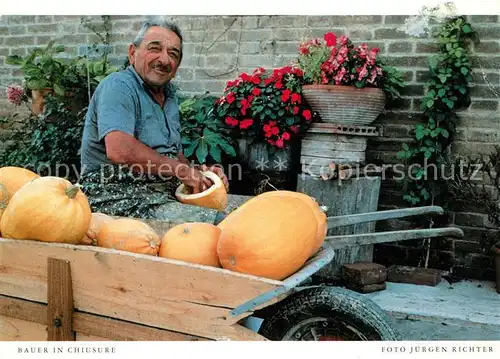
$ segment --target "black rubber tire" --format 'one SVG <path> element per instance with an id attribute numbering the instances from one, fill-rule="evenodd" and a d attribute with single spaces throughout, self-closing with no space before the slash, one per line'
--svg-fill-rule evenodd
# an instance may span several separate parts
<path id="1" fill-rule="evenodd" d="M 276 304 L 276 308 L 270 316 L 265 318 L 258 333 L 272 341 L 293 340 L 299 339 L 290 339 L 290 331 L 307 323 L 313 321 L 317 318 L 330 323 L 341 323 L 347 328 L 355 329 L 354 333 L 363 333 L 356 339 L 339 339 L 343 340 L 360 340 L 393 341 L 401 340 L 399 335 L 395 329 L 392 321 L 384 311 L 372 301 L 355 292 L 343 288 L 326 286 L 305 289 L 288 297 L 284 300 Z"/>

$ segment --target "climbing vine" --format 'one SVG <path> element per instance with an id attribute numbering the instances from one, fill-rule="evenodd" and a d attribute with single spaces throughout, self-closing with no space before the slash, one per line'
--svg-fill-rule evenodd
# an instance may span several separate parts
<path id="1" fill-rule="evenodd" d="M 470 42 L 478 42 L 478 36 L 464 17 L 457 17 L 448 20 L 440 27 L 435 36 L 440 51 L 438 55 L 429 59 L 429 66 L 430 78 L 426 84 L 426 93 L 422 100 L 421 109 L 423 111 L 422 120 L 416 127 L 414 132 L 415 140 L 410 144 L 404 143 L 401 151 L 397 154 L 399 159 L 404 159 L 411 170 L 404 180 L 405 191 L 404 200 L 413 205 L 427 203 L 444 192 L 439 169 L 446 166 L 449 147 L 456 135 L 457 111 L 471 105 L 469 84 L 472 80 L 472 71 L 468 48 Z"/>

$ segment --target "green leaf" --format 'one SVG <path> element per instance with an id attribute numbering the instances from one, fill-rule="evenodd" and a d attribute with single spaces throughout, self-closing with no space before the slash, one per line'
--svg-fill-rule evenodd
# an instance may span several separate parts
<path id="1" fill-rule="evenodd" d="M 199 139 L 200 138 L 196 139 L 192 142 L 191 143 L 185 150 L 184 148 L 184 154 L 187 158 L 188 157 L 192 156 L 195 150 L 199 143 Z"/>
<path id="2" fill-rule="evenodd" d="M 467 90 L 468 89 L 464 86 L 460 86 L 458 89 L 461 94 L 466 94 Z"/>
<path id="3" fill-rule="evenodd" d="M 425 135 L 425 129 L 423 125 L 417 125 L 416 130 L 416 138 L 417 140 L 421 140 Z"/>
<path id="4" fill-rule="evenodd" d="M 448 130 L 444 129 L 441 129 L 441 135 L 446 138 L 449 138 L 449 134 Z"/>
<path id="5" fill-rule="evenodd" d="M 218 163 L 222 162 L 221 161 L 221 149 L 217 146 L 211 146 L 209 152 L 210 156 Z"/>
<path id="6" fill-rule="evenodd" d="M 472 31 L 472 29 L 469 24 L 465 24 L 464 26 L 463 24 L 462 30 L 465 34 L 473 32 Z"/>
<path id="7" fill-rule="evenodd" d="M 221 138 L 219 142 L 219 145 L 224 152 L 229 155 L 233 157 L 236 156 L 236 152 L 234 147 L 228 142 L 224 139 Z"/>
<path id="8" fill-rule="evenodd" d="M 196 150 L 196 156 L 200 164 L 201 164 L 205 163 L 207 155 L 208 155 L 208 145 L 206 141 L 202 138 L 201 137 L 198 148 Z"/>
<path id="9" fill-rule="evenodd" d="M 426 106 L 429 108 L 432 108 L 434 104 L 434 100 L 432 99 L 431 99 L 426 102 Z"/>
<path id="10" fill-rule="evenodd" d="M 432 152 L 430 151 L 425 151 L 424 155 L 426 157 L 424 158 L 430 159 L 432 155 Z"/>
<path id="11" fill-rule="evenodd" d="M 461 67 L 461 72 L 464 76 L 468 74 L 469 73 L 469 69 L 465 67 Z"/>
<path id="12" fill-rule="evenodd" d="M 60 96 L 64 96 L 65 94 L 65 93 L 64 89 L 57 84 L 54 83 L 53 86 L 55 93 Z"/>
<path id="13" fill-rule="evenodd" d="M 441 88 L 438 92 L 438 96 L 441 97 L 442 97 L 446 94 L 446 90 L 443 88 Z"/>

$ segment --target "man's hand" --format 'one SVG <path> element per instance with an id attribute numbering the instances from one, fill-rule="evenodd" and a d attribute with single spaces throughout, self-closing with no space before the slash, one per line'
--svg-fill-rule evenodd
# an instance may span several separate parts
<path id="1" fill-rule="evenodd" d="M 186 165 L 180 165 L 176 175 L 179 180 L 186 186 L 190 187 L 195 195 L 196 194 L 204 191 L 211 187 L 213 184 L 211 180 L 203 175 L 200 171 L 194 168 L 190 167 Z"/>
<path id="2" fill-rule="evenodd" d="M 229 183 L 227 178 L 224 172 L 223 168 L 217 166 L 213 166 L 209 167 L 205 165 L 201 165 L 201 171 L 208 171 L 206 170 L 213 172 L 219 176 L 224 184 L 225 188 L 226 186 L 226 191 L 230 190 L 229 189 Z"/>

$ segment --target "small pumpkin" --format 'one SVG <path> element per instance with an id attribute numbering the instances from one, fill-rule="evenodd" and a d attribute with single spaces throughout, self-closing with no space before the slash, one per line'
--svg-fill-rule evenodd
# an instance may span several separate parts
<path id="1" fill-rule="evenodd" d="M 223 268 L 234 271 L 277 280 L 283 279 L 294 273 L 307 261 L 316 243 L 318 228 L 317 220 L 313 210 L 303 199 L 292 196 L 265 196 L 259 195 L 249 200 L 232 212 L 218 224 L 221 234 L 217 248 L 219 259 Z"/>
<path id="2" fill-rule="evenodd" d="M 98 247 L 108 248 L 136 253 L 157 256 L 160 245 L 160 239 L 157 233 L 147 224 L 139 220 L 131 218 L 120 218 L 102 222 L 98 233 L 96 242 Z"/>
<path id="3" fill-rule="evenodd" d="M 37 178 L 40 178 L 40 176 L 34 172 L 20 167 L 10 166 L 0 168 L 0 219 L 8 204 L 11 197 L 22 187 L 27 183 Z"/>
<path id="4" fill-rule="evenodd" d="M 221 211 L 225 210 L 227 205 L 227 192 L 223 182 L 217 174 L 211 171 L 203 171 L 202 174 L 211 180 L 214 183 L 211 187 L 201 193 L 193 194 L 191 188 L 183 184 L 180 185 L 176 190 L 175 195 L 178 201 L 182 203 L 215 209 Z"/>
<path id="5" fill-rule="evenodd" d="M 172 259 L 198 264 L 216 267 L 221 267 L 218 257 L 217 250 L 217 246 L 221 231 L 219 227 L 209 223 L 193 222 L 180 224 L 173 227 L 164 234 L 159 251 L 159 256 Z"/>
<path id="6" fill-rule="evenodd" d="M 321 208 L 318 202 L 312 197 L 304 193 L 284 190 L 280 190 L 276 191 L 271 191 L 262 193 L 260 197 L 271 196 L 271 197 L 290 196 L 295 197 L 300 199 L 310 206 L 314 213 L 318 222 L 316 242 L 311 251 L 311 256 L 315 254 L 320 249 L 324 242 L 328 230 L 327 217 L 325 212 Z"/>
<path id="7" fill-rule="evenodd" d="M 80 243 L 84 245 L 97 245 L 97 236 L 99 232 L 101 225 L 106 222 L 114 219 L 106 214 L 98 212 L 93 212 L 91 218 L 90 224 L 86 233 L 82 239 Z"/>
<path id="8" fill-rule="evenodd" d="M 39 240 L 39 241 L 78 244 L 85 234 L 89 226 L 91 218 L 91 211 L 87 197 L 80 189 L 78 185 L 74 185 L 64 178 L 47 176 L 38 178 L 31 181 L 18 190 L 11 199 L 0 221 L 0 228 L 3 236 L 7 238 Z"/>

